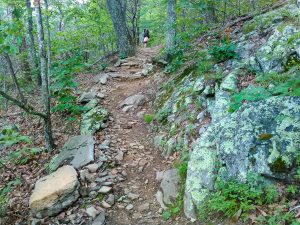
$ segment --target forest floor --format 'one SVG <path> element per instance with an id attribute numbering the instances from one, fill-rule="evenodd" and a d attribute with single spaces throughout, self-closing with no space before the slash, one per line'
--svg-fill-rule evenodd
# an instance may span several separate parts
<path id="1" fill-rule="evenodd" d="M 106 139 L 110 139 L 114 149 L 121 149 L 124 153 L 124 158 L 115 169 L 115 170 L 127 175 L 127 179 L 114 186 L 114 194 L 118 196 L 123 196 L 129 193 L 138 196 L 136 200 L 128 202 L 128 206 L 116 203 L 114 207 L 108 210 L 107 219 L 107 225 L 115 225 L 174 224 L 183 225 L 188 223 L 188 221 L 179 216 L 173 220 L 167 221 L 163 220 L 162 215 L 162 210 L 156 199 L 155 195 L 159 188 L 159 183 L 156 179 L 156 172 L 167 170 L 172 168 L 172 161 L 164 158 L 161 151 L 154 146 L 153 139 L 155 134 L 149 126 L 140 115 L 154 113 L 150 103 L 154 100 L 155 94 L 158 89 L 157 76 L 144 76 L 137 79 L 131 79 L 131 74 L 136 74 L 142 70 L 144 64 L 151 63 L 151 59 L 160 51 L 158 46 L 153 48 L 139 48 L 136 57 L 128 58 L 126 63 L 132 66 L 119 67 L 113 74 L 117 74 L 117 79 L 109 79 L 106 85 L 91 86 L 91 90 L 98 90 L 106 96 L 102 104 L 109 112 L 113 120 L 107 128 L 97 134 L 96 142 L 100 143 Z M 139 94 L 147 96 L 147 103 L 133 111 L 125 112 L 118 105 L 127 97 Z M 82 86 L 87 86 L 90 81 L 86 81 Z M 155 72 L 159 75 L 159 70 Z"/>

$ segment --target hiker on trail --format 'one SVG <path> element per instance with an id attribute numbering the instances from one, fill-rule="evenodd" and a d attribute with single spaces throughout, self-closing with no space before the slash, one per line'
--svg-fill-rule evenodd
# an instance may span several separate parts
<path id="1" fill-rule="evenodd" d="M 147 47 L 147 44 L 150 38 L 149 30 L 148 29 L 144 29 L 144 37 L 143 44 L 144 42 L 144 47 Z"/>

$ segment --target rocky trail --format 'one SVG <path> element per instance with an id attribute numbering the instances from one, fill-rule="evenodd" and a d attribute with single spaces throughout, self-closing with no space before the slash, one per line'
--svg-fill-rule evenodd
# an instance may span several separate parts
<path id="1" fill-rule="evenodd" d="M 159 69 L 152 64 L 152 57 L 156 55 L 160 49 L 159 47 L 139 49 L 137 55 L 128 59 L 119 61 L 112 67 L 107 68 L 104 72 L 88 80 L 89 75 L 80 78 L 82 87 L 85 91 L 79 100 L 87 106 L 87 112 L 82 116 L 81 135 L 70 138 L 58 155 L 53 158 L 50 164 L 50 169 L 56 171 L 45 178 L 41 178 L 37 183 L 30 199 L 29 204 L 34 216 L 40 218 L 32 220 L 32 224 L 65 224 L 122 225 L 165 224 L 188 224 L 188 222 L 180 216 L 168 221 L 163 220 L 162 213 L 166 203 L 170 203 L 170 199 L 175 199 L 179 189 L 179 178 L 177 170 L 172 169 L 172 161 L 164 158 L 161 151 L 154 143 L 155 134 L 144 120 L 144 115 L 153 113 L 151 103 L 158 88 L 158 83 L 161 79 Z M 49 186 L 53 187 L 50 192 L 44 191 Z M 73 166 L 64 166 L 67 162 Z M 77 177 L 75 168 L 78 172 L 79 180 Z"/>

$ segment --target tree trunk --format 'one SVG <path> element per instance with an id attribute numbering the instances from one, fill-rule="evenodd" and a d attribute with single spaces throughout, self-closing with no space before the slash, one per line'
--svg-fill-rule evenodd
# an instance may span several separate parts
<path id="1" fill-rule="evenodd" d="M 26 101 L 22 92 L 21 91 L 18 81 L 16 77 L 16 76 L 12 63 L 10 56 L 6 53 L 4 53 L 4 57 L 6 61 L 7 65 L 7 68 L 10 73 L 15 87 L 18 95 L 22 103 L 26 104 Z"/>
<path id="2" fill-rule="evenodd" d="M 49 15 L 48 17 L 49 11 L 48 4 L 48 0 L 44 0 L 46 9 L 46 17 L 45 15 L 46 20 L 47 36 L 47 60 L 48 58 L 47 65 L 47 72 L 48 82 L 48 86 L 50 86 L 51 82 L 51 39 L 50 30 Z"/>
<path id="3" fill-rule="evenodd" d="M 30 57 L 32 66 L 37 74 L 37 80 L 36 80 L 38 85 L 41 86 L 41 76 L 39 72 L 38 58 L 37 58 L 35 50 L 34 36 L 33 33 L 33 21 L 31 4 L 30 0 L 26 0 L 27 10 L 27 19 L 28 27 L 27 32 L 28 30 L 29 49 Z"/>
<path id="4" fill-rule="evenodd" d="M 1 66 L 3 74 L 3 92 L 5 92 L 6 94 L 7 90 L 7 86 L 6 82 L 7 76 L 5 68 Z M 4 109 L 7 110 L 8 106 L 6 97 L 4 100 Z"/>
<path id="5" fill-rule="evenodd" d="M 107 0 L 108 10 L 109 10 L 114 27 L 117 38 L 119 54 L 123 57 L 133 56 L 135 53 L 135 46 L 128 30 L 127 24 L 126 21 L 126 12 L 125 7 L 122 3 L 123 0 Z"/>
<path id="6" fill-rule="evenodd" d="M 45 47 L 44 32 L 42 18 L 41 9 L 41 5 L 40 0 L 35 0 L 36 5 L 37 25 L 38 36 L 39 50 L 41 65 L 42 88 L 43 101 L 44 107 L 44 113 L 46 116 L 44 119 L 44 127 L 45 137 L 46 147 L 48 151 L 50 151 L 54 148 L 54 144 L 52 134 L 51 116 L 50 111 L 50 99 L 48 83 L 47 72 L 47 61 Z"/>
<path id="7" fill-rule="evenodd" d="M 169 50 L 175 48 L 176 42 L 175 37 L 176 39 L 176 22 L 177 18 L 176 13 L 176 0 L 168 0 L 168 28 L 166 40 L 167 44 L 167 49 Z"/>

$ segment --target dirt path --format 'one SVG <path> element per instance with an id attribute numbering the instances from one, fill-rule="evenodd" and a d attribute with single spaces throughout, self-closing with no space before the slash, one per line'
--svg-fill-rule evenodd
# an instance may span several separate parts
<path id="1" fill-rule="evenodd" d="M 177 218 L 176 221 L 163 221 L 161 214 L 162 210 L 156 200 L 155 194 L 159 188 L 159 184 L 156 180 L 156 172 L 166 170 L 171 168 L 170 163 L 161 156 L 161 152 L 153 146 L 153 134 L 150 128 L 140 115 L 144 113 L 150 113 L 153 111 L 149 105 L 153 99 L 156 89 L 155 84 L 155 76 L 147 76 L 137 79 L 132 80 L 129 78 L 142 71 L 142 67 L 151 62 L 151 58 L 161 50 L 157 47 L 155 48 L 139 49 L 136 57 L 129 58 L 123 67 L 114 67 L 113 72 L 108 73 L 117 79 L 109 79 L 105 85 L 99 84 L 91 88 L 105 94 L 105 98 L 102 103 L 108 110 L 111 116 L 111 120 L 108 127 L 97 134 L 96 139 L 98 145 L 105 140 L 110 142 L 110 148 L 113 152 L 114 157 L 124 160 L 117 160 L 117 165 L 109 171 L 114 174 L 120 173 L 126 177 L 124 181 L 117 183 L 114 187 L 114 193 L 116 202 L 113 207 L 108 209 L 107 214 L 107 225 L 170 224 L 188 224 L 181 217 Z M 121 101 L 134 94 L 140 94 L 146 96 L 147 103 L 130 112 L 124 112 L 119 106 Z M 103 151 L 96 147 L 96 157 L 101 157 Z M 123 197 L 121 196 L 130 196 L 130 198 Z"/>

